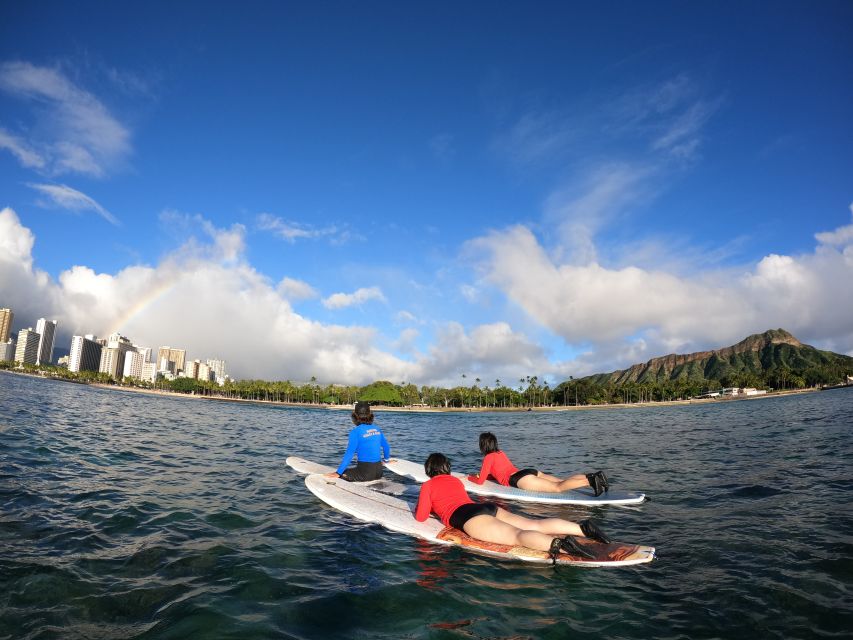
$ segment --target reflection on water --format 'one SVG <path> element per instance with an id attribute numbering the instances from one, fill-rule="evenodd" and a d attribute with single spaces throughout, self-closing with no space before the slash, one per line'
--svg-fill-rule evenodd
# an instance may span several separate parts
<path id="1" fill-rule="evenodd" d="M 283 462 L 291 454 L 333 464 L 339 460 L 350 424 L 345 413 L 152 397 L 0 373 L 0 638 L 367 637 L 715 637 L 784 637 L 845 636 L 853 626 L 853 605 L 848 594 L 853 570 L 849 424 L 853 424 L 853 392 L 847 390 L 785 398 L 700 406 L 586 412 L 432 415 L 381 413 L 377 417 L 397 457 L 421 461 L 435 449 L 452 456 L 454 470 L 472 472 L 479 468 L 478 433 L 491 429 L 517 466 L 538 466 L 559 475 L 604 466 L 615 488 L 645 491 L 653 500 L 641 506 L 584 508 L 506 503 L 514 511 L 533 516 L 600 519 L 612 538 L 657 546 L 660 558 L 650 565 L 614 570 L 529 566 L 505 562 L 431 544 L 357 522 L 317 501 Z"/>

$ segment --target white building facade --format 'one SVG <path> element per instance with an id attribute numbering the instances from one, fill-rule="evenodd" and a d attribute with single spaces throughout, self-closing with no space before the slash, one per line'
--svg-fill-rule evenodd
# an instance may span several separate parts
<path id="1" fill-rule="evenodd" d="M 140 379 L 142 379 L 142 374 L 143 366 L 145 364 L 145 354 L 137 351 L 130 351 L 125 354 L 123 373 L 123 377 L 130 377 Z"/>
<path id="2" fill-rule="evenodd" d="M 5 361 L 10 361 L 14 360 L 15 354 L 15 343 L 13 340 L 9 340 L 5 342 L 0 342 L 0 362 Z"/>
<path id="3" fill-rule="evenodd" d="M 119 380 L 123 374 L 125 357 L 127 353 L 134 350 L 134 348 L 130 341 L 125 337 L 116 333 L 111 335 L 108 339 L 106 347 L 102 349 L 99 371 L 108 374 L 115 380 Z"/>
<path id="4" fill-rule="evenodd" d="M 102 345 L 96 341 L 96 337 L 90 333 L 84 336 L 73 336 L 70 349 L 68 370 L 73 372 L 86 371 L 98 371 L 99 369 L 102 350 Z"/>
<path id="5" fill-rule="evenodd" d="M 41 318 L 37 321 L 36 332 L 40 334 L 40 339 L 36 364 L 50 364 L 53 358 L 54 342 L 57 324 L 56 320 L 50 321 L 45 318 Z"/>
<path id="6" fill-rule="evenodd" d="M 210 369 L 212 378 L 220 385 L 224 384 L 227 373 L 226 370 L 226 361 L 221 359 L 207 359 L 206 364 Z"/>
<path id="7" fill-rule="evenodd" d="M 14 360 L 24 364 L 30 364 L 34 365 L 37 364 L 40 335 L 31 328 L 19 331 Z"/>

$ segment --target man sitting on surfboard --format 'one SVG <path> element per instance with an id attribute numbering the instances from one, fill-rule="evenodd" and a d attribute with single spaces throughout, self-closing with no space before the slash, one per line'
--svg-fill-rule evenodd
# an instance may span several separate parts
<path id="1" fill-rule="evenodd" d="M 610 539 L 589 519 L 577 523 L 557 518 L 532 519 L 514 514 L 490 502 L 476 503 L 470 498 L 459 479 L 451 475 L 451 465 L 447 457 L 440 453 L 431 453 L 423 466 L 429 478 L 421 487 L 415 517 L 419 521 L 425 521 L 432 511 L 444 525 L 464 531 L 468 536 L 487 542 L 516 546 L 548 552 L 553 559 L 562 551 L 589 559 L 596 557 L 574 541 L 574 536 L 583 536 L 608 544 Z"/>
<path id="2" fill-rule="evenodd" d="M 499 449 L 496 436 L 490 432 L 484 432 L 479 435 L 479 448 L 484 457 L 479 474 L 467 476 L 469 481 L 482 485 L 490 476 L 501 485 L 516 487 L 525 491 L 556 493 L 591 485 L 596 497 L 609 490 L 609 482 L 603 471 L 586 474 L 578 474 L 562 479 L 531 468 L 519 469 L 514 466 L 504 452 Z"/>
<path id="3" fill-rule="evenodd" d="M 351 418 L 356 427 L 350 431 L 347 448 L 337 471 L 326 475 L 330 477 L 339 477 L 351 482 L 362 482 L 380 479 L 383 474 L 383 459 L 386 463 L 390 457 L 390 448 L 387 440 L 379 428 L 373 425 L 374 417 L 368 402 L 360 401 L 355 404 Z M 347 467 L 354 457 L 358 457 L 356 467 L 348 470 Z"/>

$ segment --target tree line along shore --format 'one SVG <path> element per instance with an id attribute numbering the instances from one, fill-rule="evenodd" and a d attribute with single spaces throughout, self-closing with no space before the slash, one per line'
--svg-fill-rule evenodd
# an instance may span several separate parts
<path id="1" fill-rule="evenodd" d="M 288 381 L 230 380 L 222 385 L 190 378 L 161 379 L 153 383 L 134 378 L 112 379 L 108 374 L 91 371 L 72 372 L 62 367 L 1 362 L 0 369 L 48 378 L 138 391 L 163 392 L 213 399 L 252 401 L 311 406 L 350 406 L 358 399 L 378 406 L 428 410 L 514 410 L 571 408 L 645 404 L 665 404 L 692 401 L 725 388 L 749 387 L 767 391 L 769 395 L 820 389 L 847 380 L 846 373 L 833 367 L 811 367 L 803 371 L 787 368 L 767 371 L 763 377 L 753 372 L 739 373 L 722 380 L 675 380 L 616 383 L 600 383 L 588 378 L 568 380 L 552 388 L 547 382 L 540 383 L 536 375 L 519 378 L 514 388 L 497 379 L 492 386 L 475 377 L 471 386 L 463 384 L 452 388 L 378 381 L 365 386 L 320 384 L 315 379 L 301 384 Z"/>

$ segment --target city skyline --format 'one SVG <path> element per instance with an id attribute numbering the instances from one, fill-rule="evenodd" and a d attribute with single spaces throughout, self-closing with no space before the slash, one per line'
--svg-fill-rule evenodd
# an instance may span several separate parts
<path id="1" fill-rule="evenodd" d="M 152 360 L 152 348 L 143 346 L 116 332 L 101 340 L 94 334 L 72 335 L 65 364 L 53 359 L 57 321 L 39 317 L 35 329 L 29 327 L 20 329 L 14 338 L 11 329 L 14 312 L 11 308 L 0 308 L 0 336 L 5 336 L 8 340 L 0 340 L 0 361 L 8 360 L 31 365 L 54 365 L 65 366 L 71 371 L 93 371 L 106 373 L 117 382 L 126 376 L 153 382 L 161 375 L 170 379 L 183 376 L 212 381 L 222 384 L 228 378 L 225 360 L 214 358 L 187 360 L 186 350 L 168 346 L 158 347 L 156 358 Z M 187 361 L 192 369 L 187 376 Z"/>
<path id="2" fill-rule="evenodd" d="M 777 326 L 820 348 L 853 355 L 853 189 L 848 172 L 853 163 L 853 46 L 844 27 L 853 17 L 849 2 L 787 3 L 776 12 L 757 1 L 725 8 L 677 3 L 605 8 L 556 3 L 493 6 L 487 14 L 473 7 L 251 5 L 211 14 L 193 3 L 174 7 L 153 3 L 129 21 L 126 6 L 6 5 L 2 10 L 0 68 L 0 303 L 14 309 L 17 331 L 45 315 L 57 319 L 60 344 L 87 333 L 132 335 L 152 346 L 162 336 L 194 353 L 219 353 L 238 378 L 318 380 L 357 384 L 382 379 L 454 386 L 465 376 L 490 380 L 533 375 L 552 382 L 622 368 L 660 355 L 712 349 Z M 143 50 L 126 44 L 139 32 L 152 43 Z"/>

